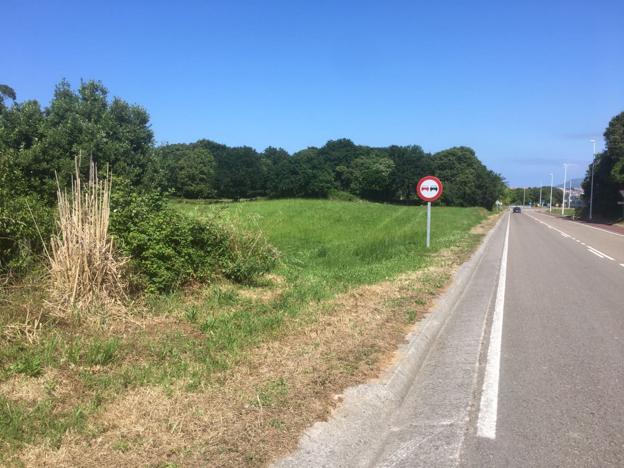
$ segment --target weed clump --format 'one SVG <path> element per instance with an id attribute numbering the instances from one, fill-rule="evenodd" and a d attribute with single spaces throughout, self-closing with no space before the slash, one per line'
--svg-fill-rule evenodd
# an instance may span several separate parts
<path id="1" fill-rule="evenodd" d="M 83 309 L 98 303 L 105 303 L 123 296 L 122 271 L 125 261 L 116 255 L 109 232 L 111 178 L 99 179 L 96 166 L 91 162 L 88 181 L 85 185 L 81 179 L 78 158 L 75 162 L 75 178 L 72 182 L 71 192 L 63 191 L 58 184 L 57 196 L 58 200 L 58 233 L 52 237 L 49 258 L 52 296 L 60 306 L 59 310 L 66 310 L 76 307 Z"/>

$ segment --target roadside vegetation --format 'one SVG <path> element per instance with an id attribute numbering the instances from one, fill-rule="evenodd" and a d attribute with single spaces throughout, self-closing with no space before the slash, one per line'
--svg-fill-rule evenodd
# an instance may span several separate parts
<path id="1" fill-rule="evenodd" d="M 261 229 L 281 254 L 279 264 L 270 276 L 244 286 L 224 279 L 172 293 L 148 296 L 117 315 L 102 316 L 103 322 L 77 323 L 36 315 L 46 297 L 39 289 L 35 275 L 3 298 L 3 325 L 6 333 L 0 357 L 3 412 L 0 424 L 5 462 L 18 457 L 29 464 L 44 456 L 59 463 L 73 464 L 84 457 L 94 463 L 133 463 L 142 460 L 169 460 L 182 464 L 211 460 L 228 465 L 263 463 L 294 443 L 300 430 L 331 407 L 331 394 L 374 373 L 416 320 L 423 314 L 431 299 L 481 236 L 469 231 L 488 216 L 483 208 L 434 208 L 432 250 L 424 250 L 424 208 L 312 200 L 285 200 L 222 205 L 176 203 L 173 207 L 200 221 L 218 216 Z M 25 314 L 40 320 L 40 329 L 19 329 Z M 151 447 L 153 437 L 163 439 L 161 448 Z M 182 427 L 174 428 L 178 416 Z M 294 362 L 282 362 L 288 355 Z"/>
<path id="2" fill-rule="evenodd" d="M 502 191 L 502 179 L 484 167 L 470 148 L 457 147 L 432 155 L 415 146 L 372 148 L 338 140 L 291 155 L 271 147 L 261 153 L 249 148 L 231 148 L 204 140 L 192 144 L 155 147 L 147 111 L 118 98 L 110 99 L 102 83 L 89 81 L 74 91 L 66 81 L 59 84 L 48 107 L 34 101 L 19 101 L 12 87 L 0 85 L 0 464 L 105 465 L 169 464 L 258 465 L 291 446 L 305 426 L 328 413 L 336 393 L 379 372 L 391 353 L 483 233 L 471 230 L 489 216 L 489 208 Z M 413 199 L 415 182 L 429 170 L 445 180 L 445 198 L 434 206 L 432 248 L 424 250 L 425 208 Z M 279 199 L 238 203 L 206 203 L 198 198 L 242 199 L 260 196 Z"/>

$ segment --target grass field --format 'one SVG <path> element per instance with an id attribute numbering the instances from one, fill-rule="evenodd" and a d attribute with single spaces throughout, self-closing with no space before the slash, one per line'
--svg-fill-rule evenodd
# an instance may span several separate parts
<path id="1" fill-rule="evenodd" d="M 133 465 L 180 466 L 191 464 L 254 465 L 266 463 L 280 450 L 293 446 L 302 428 L 328 411 L 332 394 L 375 373 L 384 354 L 392 351 L 405 333 L 404 327 L 417 320 L 437 290 L 445 284 L 452 270 L 478 242 L 480 235 L 470 230 L 489 215 L 480 208 L 432 208 L 432 249 L 424 249 L 426 208 L 366 203 L 310 200 L 280 200 L 212 205 L 203 203 L 173 202 L 174 207 L 193 216 L 220 216 L 254 229 L 261 229 L 282 254 L 276 272 L 255 285 L 241 286 L 221 280 L 174 294 L 149 297 L 130 306 L 123 313 L 105 314 L 97 322 L 68 324 L 41 313 L 46 296 L 36 275 L 18 287 L 4 289 L 0 298 L 0 463 L 51 464 Z M 423 273 L 398 283 L 392 280 L 409 270 Z M 361 289 L 364 284 L 379 284 L 367 290 Z"/>
<path id="2" fill-rule="evenodd" d="M 201 217 L 216 211 L 254 228 L 261 229 L 282 254 L 282 264 L 277 273 L 286 277 L 299 293 L 318 299 L 342 291 L 347 287 L 386 279 L 402 272 L 418 268 L 427 262 L 427 258 L 440 249 L 447 248 L 471 236 L 469 229 L 483 220 L 487 212 L 480 208 L 432 207 L 431 249 L 425 249 L 426 210 L 424 206 L 397 206 L 380 204 L 314 200 L 277 200 L 216 205 L 187 203 L 174 203 L 175 208 L 194 216 Z"/>

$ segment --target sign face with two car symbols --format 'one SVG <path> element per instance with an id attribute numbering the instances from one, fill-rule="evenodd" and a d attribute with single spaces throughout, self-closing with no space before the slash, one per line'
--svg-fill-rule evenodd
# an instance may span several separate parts
<path id="1" fill-rule="evenodd" d="M 428 202 L 432 202 L 438 199 L 442 195 L 443 191 L 443 186 L 441 182 L 437 177 L 431 176 L 425 176 L 419 180 L 416 188 L 416 192 L 419 197 L 424 201 Z"/>

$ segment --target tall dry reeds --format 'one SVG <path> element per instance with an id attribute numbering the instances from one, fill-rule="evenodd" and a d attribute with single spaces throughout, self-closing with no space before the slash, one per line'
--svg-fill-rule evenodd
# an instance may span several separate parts
<path id="1" fill-rule="evenodd" d="M 98 177 L 97 168 L 93 162 L 90 163 L 88 183 L 84 183 L 80 178 L 79 161 L 78 157 L 75 162 L 75 177 L 72 181 L 71 192 L 62 190 L 57 179 L 58 217 L 57 223 L 58 233 L 51 239 L 50 270 L 52 295 L 60 310 L 84 310 L 93 305 L 109 303 L 123 297 L 123 286 L 121 276 L 124 260 L 115 256 L 113 242 L 108 232 L 110 208 L 111 178 L 107 170 L 106 176 L 103 180 Z"/>

